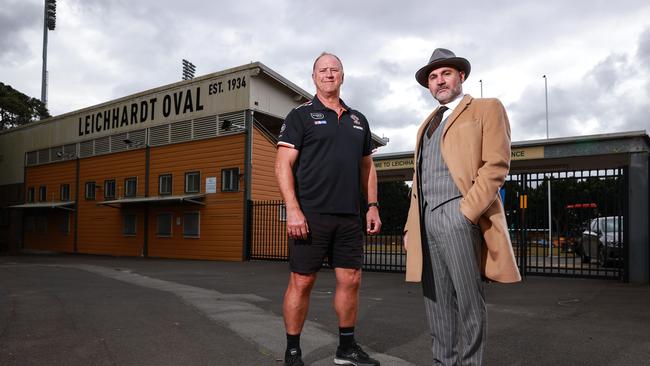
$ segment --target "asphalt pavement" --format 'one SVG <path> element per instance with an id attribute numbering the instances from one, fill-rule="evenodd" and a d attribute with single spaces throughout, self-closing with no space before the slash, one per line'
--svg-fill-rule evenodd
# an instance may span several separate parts
<path id="1" fill-rule="evenodd" d="M 288 264 L 283 262 L 224 262 L 76 255 L 22 255 L 0 257 L 0 365 L 274 365 L 281 365 L 285 342 L 282 314 L 282 299 L 288 276 Z M 650 286 L 602 280 L 528 276 L 522 283 L 511 285 L 487 284 L 488 328 L 487 365 L 650 365 Z M 365 349 L 385 365 L 431 365 L 430 342 L 420 285 L 403 282 L 403 274 L 364 272 L 356 336 Z M 323 269 L 313 291 L 308 320 L 302 335 L 303 356 L 308 365 L 331 365 L 338 339 L 336 317 L 332 307 L 334 276 L 331 270 Z"/>

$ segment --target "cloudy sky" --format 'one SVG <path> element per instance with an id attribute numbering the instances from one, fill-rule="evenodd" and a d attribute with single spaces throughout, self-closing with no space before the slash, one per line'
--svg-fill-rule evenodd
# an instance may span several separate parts
<path id="1" fill-rule="evenodd" d="M 550 138 L 650 129 L 650 3 L 646 0 L 571 0 L 522 1 L 508 0 L 446 2 L 438 1 L 334 0 L 318 2 L 301 0 L 248 1 L 96 0 L 58 0 L 56 31 L 48 33 L 49 107 L 53 116 L 181 80 L 181 58 L 190 59 L 197 67 L 197 76 L 259 60 L 311 93 L 315 92 L 310 78 L 312 59 L 324 50 L 338 54 L 343 61 L 346 75 L 341 98 L 367 115 L 374 133 L 391 138 L 384 152 L 412 150 L 417 126 L 435 105 L 430 93 L 415 82 L 413 75 L 427 61 L 434 47 L 445 47 L 470 60 L 473 68 L 463 90 L 474 96 L 483 96 L 500 98 L 508 109 L 514 141 L 546 138 L 544 78 L 547 74 Z M 43 0 L 0 0 L 0 80 L 31 96 L 40 97 L 42 56 Z"/>

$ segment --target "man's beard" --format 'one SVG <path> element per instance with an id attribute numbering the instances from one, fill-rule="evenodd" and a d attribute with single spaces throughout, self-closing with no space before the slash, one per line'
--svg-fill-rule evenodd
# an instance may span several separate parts
<path id="1" fill-rule="evenodd" d="M 442 92 L 448 92 L 450 93 L 450 97 L 449 97 L 447 102 L 449 102 L 455 100 L 462 92 L 462 87 L 459 83 L 455 88 L 445 88 L 441 90 L 440 89 L 434 98 L 440 102 L 442 101 L 438 98 L 438 95 Z"/>

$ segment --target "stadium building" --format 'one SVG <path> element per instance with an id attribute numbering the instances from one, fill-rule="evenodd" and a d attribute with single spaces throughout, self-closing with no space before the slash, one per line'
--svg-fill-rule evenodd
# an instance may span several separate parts
<path id="1" fill-rule="evenodd" d="M 229 260 L 238 261 L 246 258 L 250 243 L 248 226 L 251 222 L 249 201 L 281 199 L 274 173 L 276 138 L 285 115 L 293 108 L 311 99 L 311 95 L 261 63 L 257 62 L 168 85 L 16 128 L 0 133 L 0 244 L 13 253 L 23 249 L 76 253 Z M 383 145 L 383 140 L 373 136 L 374 144 Z"/>

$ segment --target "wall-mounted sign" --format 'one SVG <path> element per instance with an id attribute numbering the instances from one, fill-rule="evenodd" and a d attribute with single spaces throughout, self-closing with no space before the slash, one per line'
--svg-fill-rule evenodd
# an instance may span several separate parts
<path id="1" fill-rule="evenodd" d="M 206 193 L 216 193 L 216 177 L 206 177 L 205 190 Z"/>
<path id="2" fill-rule="evenodd" d="M 384 160 L 374 161 L 376 171 L 403 169 L 407 169 L 408 168 L 413 169 L 414 167 L 413 157 L 407 157 L 409 158 L 396 159 Z"/>
<path id="3" fill-rule="evenodd" d="M 540 159 L 544 159 L 544 146 L 539 146 L 535 147 L 519 148 L 511 148 L 511 160 L 523 160 Z"/>

